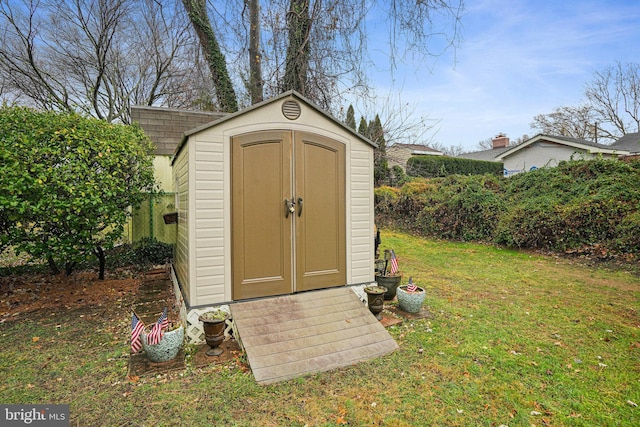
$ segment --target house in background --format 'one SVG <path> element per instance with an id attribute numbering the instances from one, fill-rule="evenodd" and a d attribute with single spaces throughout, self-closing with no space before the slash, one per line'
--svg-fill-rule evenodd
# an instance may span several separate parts
<path id="1" fill-rule="evenodd" d="M 589 141 L 567 137 L 539 134 L 516 146 L 509 146 L 509 139 L 502 134 L 493 139 L 494 144 L 493 149 L 463 154 L 458 157 L 480 160 L 498 161 L 504 163 L 504 175 L 507 176 L 544 167 L 555 167 L 562 161 L 585 159 L 592 159 L 597 157 L 614 158 L 629 155 L 629 151 L 618 146 L 600 144 Z"/>
<path id="2" fill-rule="evenodd" d="M 138 124 L 156 147 L 153 153 L 154 176 L 163 194 L 150 197 L 146 200 L 132 213 L 132 217 L 125 228 L 125 237 L 129 243 L 137 242 L 144 238 L 154 239 L 167 243 L 176 243 L 176 232 L 175 227 L 166 227 L 163 221 L 163 215 L 175 211 L 174 183 L 171 165 L 171 159 L 185 132 L 224 117 L 226 113 L 176 109 L 160 107 L 138 106 L 131 106 L 131 121 Z"/>
<path id="3" fill-rule="evenodd" d="M 396 143 L 386 148 L 386 152 L 388 165 L 389 169 L 395 166 L 399 166 L 406 171 L 407 160 L 413 156 L 426 155 L 432 155 L 441 156 L 445 154 L 422 144 L 406 144 Z"/>

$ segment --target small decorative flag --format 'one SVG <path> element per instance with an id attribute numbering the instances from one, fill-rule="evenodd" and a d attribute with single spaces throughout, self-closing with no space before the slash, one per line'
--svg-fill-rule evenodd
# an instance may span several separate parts
<path id="1" fill-rule="evenodd" d="M 163 330 L 168 327 L 168 322 L 167 309 L 166 306 L 164 310 L 159 318 L 152 328 L 151 332 L 148 334 L 147 339 L 148 344 L 158 344 L 162 338 L 163 334 Z"/>
<path id="2" fill-rule="evenodd" d="M 412 277 L 410 277 L 409 280 L 407 287 L 407 292 L 416 292 L 418 288 L 417 285 L 413 284 Z"/>
<path id="3" fill-rule="evenodd" d="M 132 321 L 131 344 L 131 351 L 136 354 L 142 348 L 142 344 L 140 336 L 141 333 L 144 329 L 144 323 L 139 319 L 135 313 L 132 313 Z"/>
<path id="4" fill-rule="evenodd" d="M 397 273 L 399 269 L 398 261 L 395 254 L 394 250 L 393 249 L 390 251 L 391 255 L 391 261 L 390 274 L 393 275 Z"/>

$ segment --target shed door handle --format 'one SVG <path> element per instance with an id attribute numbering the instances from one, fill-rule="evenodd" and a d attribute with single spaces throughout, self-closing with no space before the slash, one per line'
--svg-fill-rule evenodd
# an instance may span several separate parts
<path id="1" fill-rule="evenodd" d="M 288 218 L 290 214 L 294 213 L 295 211 L 295 199 L 288 200 L 290 199 L 286 199 L 284 200 L 285 208 L 285 218 Z"/>
<path id="2" fill-rule="evenodd" d="M 297 200 L 298 206 L 298 217 L 300 217 L 302 213 L 303 205 L 303 200 L 302 198 L 298 198 Z"/>

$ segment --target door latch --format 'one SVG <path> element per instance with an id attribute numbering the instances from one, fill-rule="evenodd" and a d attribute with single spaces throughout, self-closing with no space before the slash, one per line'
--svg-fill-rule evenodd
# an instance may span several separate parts
<path id="1" fill-rule="evenodd" d="M 287 199 L 284 200 L 285 208 L 285 218 L 288 218 L 290 214 L 296 213 L 295 212 L 295 200 L 293 197 L 291 200 Z"/>

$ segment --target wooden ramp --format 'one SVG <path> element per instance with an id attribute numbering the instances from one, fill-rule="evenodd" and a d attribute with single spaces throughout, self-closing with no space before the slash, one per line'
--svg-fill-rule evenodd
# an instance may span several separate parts
<path id="1" fill-rule="evenodd" d="M 262 384 L 267 384 L 350 365 L 390 353 L 399 347 L 395 341 L 350 288 L 343 287 L 239 303 L 230 305 L 231 313 L 256 381 Z"/>

